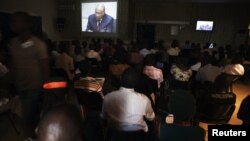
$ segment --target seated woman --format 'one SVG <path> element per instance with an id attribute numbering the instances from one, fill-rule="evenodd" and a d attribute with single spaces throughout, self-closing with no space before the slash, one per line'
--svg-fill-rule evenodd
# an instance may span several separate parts
<path id="1" fill-rule="evenodd" d="M 170 83 L 170 88 L 175 89 L 187 89 L 185 90 L 189 89 L 189 82 L 192 75 L 192 71 L 190 67 L 189 65 L 188 67 L 188 59 L 186 57 L 180 56 L 179 56 L 176 61 L 176 64 L 173 64 L 171 68 L 170 72 L 173 78 Z"/>
<path id="2" fill-rule="evenodd" d="M 205 130 L 198 126 L 193 126 L 192 121 L 195 115 L 196 109 L 196 105 L 194 97 L 186 91 L 180 90 L 176 90 L 175 93 L 170 96 L 169 103 L 169 112 L 173 115 L 173 119 L 172 119 L 168 117 L 167 116 L 166 121 L 163 121 L 160 126 L 160 141 L 204 141 L 205 139 Z M 174 123 L 169 123 L 169 122 L 173 122 Z"/>

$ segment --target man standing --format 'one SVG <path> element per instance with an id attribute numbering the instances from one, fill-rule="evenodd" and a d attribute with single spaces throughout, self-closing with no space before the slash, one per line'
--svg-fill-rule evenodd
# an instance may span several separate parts
<path id="1" fill-rule="evenodd" d="M 47 48 L 44 42 L 39 39 L 31 34 L 31 17 L 27 13 L 23 12 L 17 12 L 12 15 L 11 20 L 11 28 L 16 37 L 11 40 L 9 48 L 10 48 L 11 60 L 11 65 L 10 72 L 13 73 L 13 77 L 14 83 L 21 101 L 22 107 L 22 117 L 25 124 L 32 133 L 38 121 L 39 117 L 39 107 L 40 93 L 42 86 L 43 82 L 48 78 L 49 74 L 48 56 L 47 52 Z M 24 133 L 29 135 L 33 135 L 29 133 Z"/>
<path id="2" fill-rule="evenodd" d="M 103 5 L 97 5 L 95 9 L 95 14 L 93 14 L 88 17 L 88 21 L 86 31 L 89 32 L 114 32 L 113 29 L 114 25 L 114 21 L 113 17 L 112 17 L 109 15 L 105 13 L 105 6 Z"/>

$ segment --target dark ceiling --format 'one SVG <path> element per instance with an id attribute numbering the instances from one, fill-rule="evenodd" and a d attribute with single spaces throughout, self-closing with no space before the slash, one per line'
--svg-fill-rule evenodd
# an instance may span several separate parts
<path id="1" fill-rule="evenodd" d="M 250 0 L 137 0 L 135 1 L 140 1 L 144 2 L 142 1 L 146 2 L 149 1 L 153 2 L 151 1 L 158 2 L 171 2 L 186 3 L 250 3 Z"/>

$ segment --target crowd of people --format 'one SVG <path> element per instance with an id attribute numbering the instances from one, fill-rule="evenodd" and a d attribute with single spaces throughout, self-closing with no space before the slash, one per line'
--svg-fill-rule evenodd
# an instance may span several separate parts
<path id="1" fill-rule="evenodd" d="M 168 48 L 162 40 L 156 43 L 143 42 L 126 44 L 120 39 L 115 40 L 110 38 L 94 38 L 80 42 L 79 40 L 55 42 L 40 39 L 32 35 L 30 31 L 30 16 L 24 12 L 18 12 L 12 15 L 12 30 L 16 36 L 10 41 L 7 53 L 8 58 L 0 60 L 0 74 L 1 80 L 8 79 L 10 84 L 15 91 L 10 91 L 20 98 L 22 106 L 22 120 L 26 126 L 24 136 L 35 138 L 39 141 L 49 141 L 119 140 L 174 140 L 185 140 L 200 141 L 205 140 L 205 130 L 193 122 L 196 116 L 197 103 L 206 94 L 218 94 L 231 93 L 229 89 L 232 83 L 243 76 L 245 72 L 243 61 L 242 51 L 234 52 L 230 46 L 209 49 L 207 45 L 192 44 L 188 41 L 182 46 L 175 39 Z M 94 91 L 102 101 L 94 104 L 96 98 L 81 100 L 81 95 L 93 94 Z M 169 114 L 174 115 L 173 123 L 166 123 L 165 118 Z M 165 101 L 160 99 L 161 95 L 171 92 L 170 98 Z M 73 105 L 69 104 L 73 94 L 77 97 Z M 162 100 L 166 106 L 162 115 Z M 244 119 L 244 114 L 240 114 L 239 118 Z M 97 109 L 95 104 L 101 104 Z"/>

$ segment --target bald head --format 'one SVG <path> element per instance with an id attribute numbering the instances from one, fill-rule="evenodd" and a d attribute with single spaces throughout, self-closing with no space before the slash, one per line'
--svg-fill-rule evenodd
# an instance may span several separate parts
<path id="1" fill-rule="evenodd" d="M 44 116 L 40 122 L 38 128 L 38 141 L 80 141 L 81 139 L 81 129 L 82 121 L 81 116 L 79 111 L 75 106 L 71 105 L 61 105 L 55 107 Z"/>
<path id="2" fill-rule="evenodd" d="M 95 12 L 96 20 L 98 20 L 98 21 L 102 19 L 105 13 L 105 7 L 102 3 L 102 5 L 97 5 L 95 9 Z"/>

